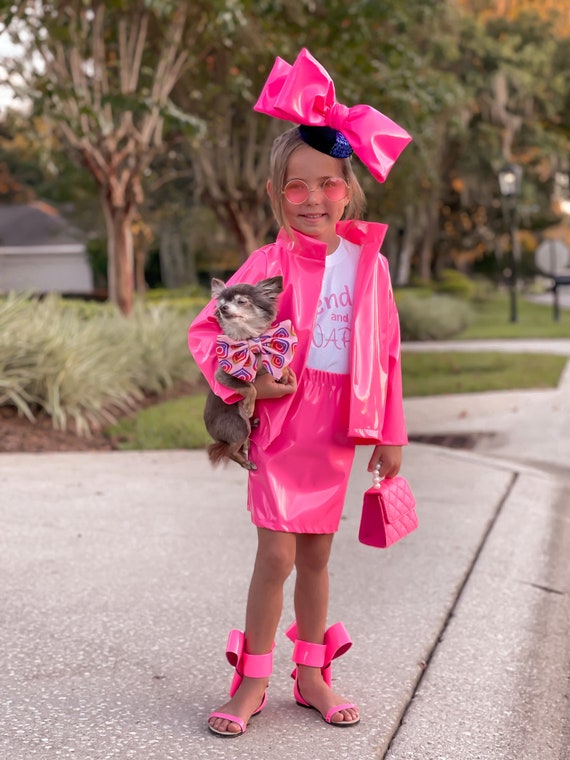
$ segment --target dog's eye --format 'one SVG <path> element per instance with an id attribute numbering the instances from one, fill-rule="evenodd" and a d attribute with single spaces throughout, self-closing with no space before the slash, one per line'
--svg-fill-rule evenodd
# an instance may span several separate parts
<path id="1" fill-rule="evenodd" d="M 247 297 L 243 296 L 237 296 L 236 300 L 239 305 L 244 306 L 242 305 L 246 305 L 249 303 L 249 299 Z"/>

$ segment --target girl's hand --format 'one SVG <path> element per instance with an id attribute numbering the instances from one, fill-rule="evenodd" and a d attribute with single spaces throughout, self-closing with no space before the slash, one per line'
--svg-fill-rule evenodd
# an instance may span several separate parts
<path id="1" fill-rule="evenodd" d="M 368 465 L 368 471 L 372 473 L 379 462 L 381 465 L 379 473 L 381 477 L 393 478 L 397 475 L 401 467 L 402 459 L 402 446 L 376 445 Z"/>
<path id="2" fill-rule="evenodd" d="M 297 389 L 297 379 L 295 374 L 291 368 L 286 369 L 280 381 L 277 381 L 271 374 L 267 373 L 260 374 L 253 383 L 256 390 L 258 399 L 263 399 L 280 398 L 286 395 L 293 394 Z"/>

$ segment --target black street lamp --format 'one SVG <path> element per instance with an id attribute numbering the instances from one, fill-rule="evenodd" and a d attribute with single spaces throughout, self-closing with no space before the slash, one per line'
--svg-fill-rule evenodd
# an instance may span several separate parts
<path id="1" fill-rule="evenodd" d="M 508 224 L 511 239 L 510 258 L 510 267 L 505 272 L 508 276 L 510 295 L 510 322 L 518 322 L 517 303 L 517 263 L 520 258 L 520 250 L 517 229 L 517 199 L 520 195 L 522 183 L 522 167 L 517 164 L 509 163 L 499 170 L 498 175 L 500 189 L 504 202 L 503 208 Z"/>

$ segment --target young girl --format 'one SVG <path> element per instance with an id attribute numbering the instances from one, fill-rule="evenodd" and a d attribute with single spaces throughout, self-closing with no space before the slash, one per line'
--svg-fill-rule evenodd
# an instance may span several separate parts
<path id="1" fill-rule="evenodd" d="M 381 477 L 394 477 L 401 467 L 401 446 L 407 443 L 402 402 L 399 327 L 386 259 L 379 253 L 386 225 L 342 220 L 345 216 L 358 220 L 365 200 L 348 156 L 354 151 L 381 182 L 410 138 L 399 126 L 367 105 L 349 109 L 334 102 L 334 87 L 327 73 L 305 49 L 292 67 L 278 58 L 255 109 L 300 124 L 281 135 L 273 145 L 267 189 L 280 230 L 276 242 L 254 251 L 229 282 L 250 282 L 279 275 L 284 279 L 277 320 L 290 319 L 299 339 L 288 379 L 280 383 L 267 373 L 255 380 L 258 401 L 255 414 L 261 422 L 252 434 L 250 458 L 258 468 L 248 474 L 248 508 L 258 533 L 258 548 L 247 602 L 245 632 L 231 630 L 226 654 L 235 671 L 228 702 L 210 715 L 208 726 L 215 734 L 233 737 L 243 734 L 251 716 L 260 712 L 265 704 L 275 636 L 282 610 L 283 585 L 295 566 L 296 574 L 294 597 L 296 620 L 286 634 L 294 641 L 293 660 L 296 664 L 294 695 L 300 705 L 313 708 L 332 726 L 348 727 L 360 721 L 358 708 L 331 689 L 331 660 L 348 650 L 351 643 L 341 622 L 326 629 L 329 584 L 328 565 L 333 537 L 338 528 L 356 444 L 374 444 L 367 470 L 379 467 Z M 220 332 L 211 301 L 189 328 L 189 347 L 214 391 L 230 404 L 240 398 L 216 382 L 216 337 Z"/>

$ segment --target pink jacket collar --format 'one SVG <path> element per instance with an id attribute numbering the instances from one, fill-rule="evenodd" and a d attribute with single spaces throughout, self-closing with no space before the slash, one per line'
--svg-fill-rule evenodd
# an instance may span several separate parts
<path id="1" fill-rule="evenodd" d="M 360 246 L 369 245 L 374 248 L 376 252 L 380 250 L 388 228 L 386 224 L 356 220 L 341 220 L 336 227 L 336 232 L 341 237 Z M 302 233 L 295 233 L 295 239 L 291 239 L 285 229 L 281 227 L 276 240 L 277 244 L 297 255 L 311 259 L 324 260 L 326 256 L 326 244 Z"/>

